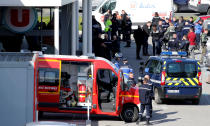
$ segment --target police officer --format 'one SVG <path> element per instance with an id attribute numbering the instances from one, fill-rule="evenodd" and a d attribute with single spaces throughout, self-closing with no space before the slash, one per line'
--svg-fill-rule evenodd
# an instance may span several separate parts
<path id="1" fill-rule="evenodd" d="M 189 24 L 190 23 L 186 21 L 185 24 L 182 29 L 182 38 L 183 36 L 188 34 L 191 27 L 193 27 Z"/>
<path id="2" fill-rule="evenodd" d="M 153 85 L 154 84 L 149 81 L 148 83 L 148 84 L 152 90 L 151 93 L 152 91 L 152 96 L 151 94 L 153 100 L 154 98 Z M 153 110 L 152 103 L 151 101 L 150 108 L 150 117 L 152 117 L 152 112 Z M 150 80 L 150 76 L 149 75 L 145 75 L 145 79 L 146 78 L 149 80 Z"/>
<path id="3" fill-rule="evenodd" d="M 119 68 L 122 70 L 125 81 L 127 84 L 127 82 L 129 78 L 129 74 L 130 72 L 133 73 L 133 69 L 131 67 L 128 63 L 128 62 L 127 58 L 123 58 L 123 65 Z"/>
<path id="4" fill-rule="evenodd" d="M 171 51 L 178 51 L 179 49 L 179 41 L 177 37 L 177 33 L 176 35 L 174 32 L 173 37 L 168 43 L 168 50 Z"/>
<path id="5" fill-rule="evenodd" d="M 129 74 L 128 82 L 127 80 L 127 85 L 128 91 L 131 87 L 135 87 L 136 85 L 136 81 L 134 79 L 134 75 L 131 71 Z"/>
<path id="6" fill-rule="evenodd" d="M 123 53 L 116 53 L 115 56 L 113 63 L 119 70 L 122 64 L 121 62 L 122 54 Z"/>
<path id="7" fill-rule="evenodd" d="M 143 80 L 143 84 L 139 87 L 139 97 L 140 95 L 139 99 L 141 103 L 141 109 L 139 115 L 139 121 L 143 120 L 142 119 L 142 116 L 144 112 L 144 111 L 146 107 L 146 124 L 149 125 L 150 125 L 149 121 L 151 117 L 150 115 L 150 111 L 152 100 L 153 95 L 151 87 L 148 83 L 149 83 L 149 79 L 145 76 Z"/>

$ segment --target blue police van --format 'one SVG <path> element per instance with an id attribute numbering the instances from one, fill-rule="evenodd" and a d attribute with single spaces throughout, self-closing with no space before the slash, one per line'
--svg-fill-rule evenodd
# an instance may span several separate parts
<path id="1" fill-rule="evenodd" d="M 151 79 L 152 80 L 150 80 L 153 86 L 155 102 L 160 105 L 163 101 L 163 100 L 172 99 L 178 99 L 191 100 L 193 104 L 199 104 L 200 98 L 202 93 L 201 72 L 200 64 L 197 60 L 186 58 L 187 53 L 185 52 L 163 52 L 162 51 L 161 56 L 151 56 L 145 64 L 141 75 L 143 75 L 138 78 L 140 79 L 145 75 L 149 75 Z"/>

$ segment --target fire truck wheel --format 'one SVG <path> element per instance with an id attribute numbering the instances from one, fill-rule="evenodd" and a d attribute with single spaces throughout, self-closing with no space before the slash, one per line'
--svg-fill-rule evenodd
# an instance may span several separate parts
<path id="1" fill-rule="evenodd" d="M 134 122 L 138 120 L 138 108 L 134 106 L 125 106 L 122 111 L 121 114 L 121 119 L 125 121 L 126 122 Z"/>

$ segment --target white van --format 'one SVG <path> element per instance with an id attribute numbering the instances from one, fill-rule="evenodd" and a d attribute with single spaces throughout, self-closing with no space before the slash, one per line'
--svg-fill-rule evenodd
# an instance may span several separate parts
<path id="1" fill-rule="evenodd" d="M 210 0 L 189 0 L 189 5 L 188 3 L 189 8 L 197 12 L 202 13 L 207 13 L 205 14 L 210 15 Z"/>
<path id="2" fill-rule="evenodd" d="M 119 12 L 119 15 L 123 9 L 124 10 L 130 17 L 133 24 L 134 25 L 147 22 L 147 21 L 151 21 L 153 17 L 155 12 L 158 12 L 161 18 L 162 17 L 167 17 L 169 18 L 173 13 L 173 0 L 104 0 L 93 12 L 93 14 L 96 18 L 97 21 L 101 23 L 103 29 L 105 27 L 103 22 L 104 18 L 104 13 L 108 12 L 106 11 L 108 10 L 112 10 L 113 13 L 117 11 Z"/>

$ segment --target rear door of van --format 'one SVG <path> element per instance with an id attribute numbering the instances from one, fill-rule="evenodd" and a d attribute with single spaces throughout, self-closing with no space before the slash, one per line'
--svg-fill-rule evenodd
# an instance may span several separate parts
<path id="1" fill-rule="evenodd" d="M 185 97 L 197 96 L 199 91 L 199 77 L 198 72 L 200 68 L 199 64 L 196 62 L 192 62 L 177 60 L 175 61 L 171 61 L 167 62 L 166 66 L 166 74 L 165 95 L 175 95 L 179 97 L 180 96 L 187 96 Z"/>

